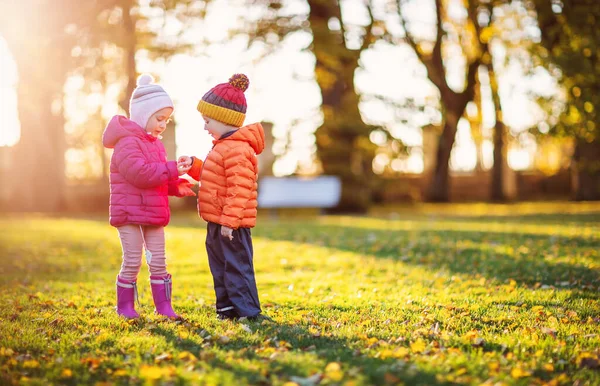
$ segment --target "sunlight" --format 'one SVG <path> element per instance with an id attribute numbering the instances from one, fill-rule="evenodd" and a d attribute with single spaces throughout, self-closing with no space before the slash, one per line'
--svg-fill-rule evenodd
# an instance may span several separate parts
<path id="1" fill-rule="evenodd" d="M 172 96 L 176 107 L 174 115 L 177 122 L 177 154 L 168 155 L 172 157 L 187 154 L 203 157 L 210 151 L 212 140 L 202 128 L 201 119 L 195 108 L 198 99 L 215 84 L 226 81 L 233 72 L 245 72 L 252 81 L 246 95 L 249 105 L 246 122 L 261 121 L 272 121 L 276 148 L 289 141 L 286 147 L 288 154 L 278 159 L 274 166 L 274 174 L 280 176 L 295 173 L 297 166 L 311 163 L 314 156 L 314 132 L 322 120 L 319 110 L 320 92 L 314 80 L 314 56 L 304 49 L 310 43 L 311 35 L 301 32 L 288 36 L 279 51 L 264 58 L 265 47 L 258 45 L 248 49 L 246 36 L 238 36 L 222 42 L 226 37 L 226 28 L 232 28 L 243 10 L 229 6 L 223 0 L 211 3 L 211 12 L 217 16 L 191 28 L 190 35 L 201 36 L 218 43 L 209 47 L 204 55 L 177 55 L 167 61 L 152 62 L 143 49 L 137 54 L 138 72 L 151 72 Z M 363 95 L 381 95 L 399 103 L 410 98 L 426 109 L 422 112 L 414 112 L 407 123 L 399 119 L 397 108 L 375 100 L 363 100 L 360 107 L 364 119 L 367 123 L 386 126 L 392 134 L 414 150 L 420 149 L 422 140 L 421 127 L 434 121 L 439 124 L 439 114 L 436 110 L 437 91 L 427 79 L 425 70 L 408 47 L 403 45 L 396 47 L 377 44 L 361 56 L 362 67 L 356 73 L 356 88 Z M 520 131 L 538 118 L 539 109 L 533 101 L 527 99 L 528 90 L 542 87 L 547 90 L 556 87 L 539 74 L 533 79 L 526 79 L 521 67 L 513 65 L 506 69 L 502 79 L 506 86 L 500 88 L 507 125 Z M 94 94 L 79 98 L 83 80 L 78 74 L 69 78 L 66 85 L 65 103 L 68 120 L 66 130 L 72 134 L 100 104 L 105 119 L 118 112 L 119 85 L 111 85 L 104 95 Z M 17 80 L 16 69 L 7 50 L 4 40 L 0 39 L 1 66 L 0 91 L 3 118 L 0 133 L 0 146 L 13 146 L 18 140 L 20 131 L 16 109 L 15 85 Z M 467 172 L 475 170 L 477 162 L 477 150 L 466 121 L 461 119 L 450 164 L 452 170 Z M 487 88 L 484 93 L 483 112 L 484 139 L 482 148 L 484 169 L 492 168 L 493 146 L 491 142 L 491 128 L 494 122 L 494 113 Z M 386 165 L 396 172 L 423 173 L 423 148 L 401 159 L 389 159 Z M 532 168 L 535 149 L 511 149 L 508 154 L 508 163 L 514 170 L 524 170 Z M 464 64 L 459 60 L 449 67 L 449 81 L 454 84 L 461 79 L 456 78 Z M 378 172 L 383 171 L 380 157 L 374 164 Z M 428 33 L 417 24 L 415 33 L 422 35 Z M 499 47 L 499 56 L 505 55 L 505 50 Z M 376 134 L 372 140 L 382 142 Z M 482 74 L 483 84 L 488 79 Z"/>
<path id="2" fill-rule="evenodd" d="M 16 66 L 9 51 L 5 40 L 0 36 L 0 131 L 0 147 L 5 146 L 14 146 L 18 141 L 20 137 L 20 125 L 17 110 L 17 97 L 16 93 L 17 77 L 17 73 Z"/>

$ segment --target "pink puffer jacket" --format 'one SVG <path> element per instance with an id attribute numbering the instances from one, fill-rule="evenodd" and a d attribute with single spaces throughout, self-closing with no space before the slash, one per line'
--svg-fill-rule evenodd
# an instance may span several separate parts
<path id="1" fill-rule="evenodd" d="M 168 195 L 178 195 L 178 185 L 179 181 L 176 161 L 167 161 L 165 148 L 161 141 L 145 132 L 140 126 L 123 116 L 118 115 L 113 117 L 107 126 L 103 134 L 103 145 L 107 148 L 114 148 L 110 166 L 110 224 L 116 227 L 128 224 L 166 226 L 170 219 L 170 212 L 168 200 Z"/>

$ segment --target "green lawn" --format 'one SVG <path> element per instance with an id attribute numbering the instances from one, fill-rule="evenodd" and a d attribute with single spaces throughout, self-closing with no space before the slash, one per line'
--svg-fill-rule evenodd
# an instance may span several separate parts
<path id="1" fill-rule="evenodd" d="M 40 216 L 3 216 L 0 226 L 0 384 L 248 384 L 301 385 L 328 384 L 449 384 L 600 385 L 600 205 L 556 203 L 511 205 L 461 205 L 379 208 L 369 217 L 275 218 L 263 212 L 253 233 L 258 286 L 264 311 L 278 323 L 257 325 L 217 321 L 214 316 L 214 294 L 204 246 L 205 224 L 192 213 L 177 215 L 167 229 L 168 267 L 174 278 L 174 306 L 186 319 L 181 322 L 164 321 L 154 315 L 145 262 L 139 280 L 142 319 L 128 322 L 116 316 L 114 284 L 121 257 L 117 233 L 102 216 L 86 218 L 53 218 Z"/>

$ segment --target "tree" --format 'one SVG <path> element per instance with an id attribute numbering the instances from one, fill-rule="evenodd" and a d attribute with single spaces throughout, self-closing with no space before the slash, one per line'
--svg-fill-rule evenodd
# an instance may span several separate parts
<path id="1" fill-rule="evenodd" d="M 76 39 L 74 32 L 77 24 L 84 25 L 92 21 L 97 11 L 95 2 L 91 3 L 72 0 L 42 1 L 10 0 L 4 2 L 0 11 L 4 19 L 0 22 L 0 33 L 5 38 L 16 63 L 19 75 L 19 79 L 17 91 L 21 138 L 14 150 L 15 175 L 11 180 L 16 181 L 28 180 L 28 185 L 19 183 L 10 200 L 12 210 L 25 210 L 57 211 L 64 208 L 64 191 L 65 187 L 64 162 L 65 141 L 62 93 L 64 83 L 70 68 L 70 56 L 73 43 Z"/>
<path id="2" fill-rule="evenodd" d="M 134 12 L 139 9 L 135 0 L 114 0 L 98 2 L 84 2 L 73 0 L 40 1 L 26 0 L 9 0 L 2 3 L 0 10 L 3 18 L 0 24 L 0 33 L 6 40 L 16 63 L 19 76 L 17 91 L 21 138 L 14 150 L 15 175 L 11 181 L 20 181 L 27 177 L 28 187 L 23 189 L 23 183 L 15 183 L 10 203 L 11 210 L 54 212 L 65 209 L 64 195 L 66 187 L 65 174 L 65 153 L 67 146 L 64 111 L 64 85 L 67 78 L 76 70 L 86 78 L 85 88 L 96 88 L 96 84 L 104 84 L 106 80 L 105 63 L 116 58 L 105 56 L 106 47 L 112 45 L 125 47 L 127 87 L 121 99 L 121 106 L 126 109 L 129 96 L 135 85 L 135 49 L 141 46 L 150 48 L 150 52 L 158 52 L 162 54 L 172 48 L 169 44 L 157 44 L 154 39 L 158 33 L 146 28 L 136 28 Z M 150 1 L 149 8 L 161 8 L 166 12 L 171 9 L 183 18 L 195 19 L 205 11 L 196 7 L 194 12 L 190 12 L 188 7 L 201 2 L 190 0 L 168 1 Z M 119 80 L 121 76 L 115 75 L 111 81 Z M 120 23 L 124 26 L 122 30 L 114 25 Z M 120 11 L 120 16 L 114 17 L 114 11 Z M 174 46 L 185 47 L 179 41 Z"/>
<path id="3" fill-rule="evenodd" d="M 454 144 L 459 120 L 463 117 L 467 103 L 473 100 L 476 81 L 476 75 L 481 62 L 483 53 L 480 47 L 478 36 L 474 32 L 475 27 L 470 19 L 466 22 L 461 47 L 467 61 L 465 69 L 465 84 L 462 91 L 455 91 L 448 84 L 442 50 L 444 43 L 445 37 L 449 32 L 449 23 L 444 23 L 445 9 L 442 0 L 435 0 L 436 21 L 435 28 L 435 38 L 433 42 L 423 39 L 419 41 L 413 33 L 404 16 L 403 10 L 408 1 L 396 0 L 396 9 L 405 34 L 404 39 L 412 48 L 418 58 L 426 68 L 428 78 L 439 91 L 442 110 L 443 127 L 438 144 L 434 171 L 429 186 L 427 194 L 428 200 L 436 202 L 444 202 L 449 200 L 449 162 L 452 148 Z M 431 50 L 424 49 L 427 45 L 432 46 Z"/>
<path id="4" fill-rule="evenodd" d="M 369 139 L 369 135 L 376 128 L 365 123 L 361 116 L 359 106 L 360 99 L 354 84 L 355 74 L 360 65 L 360 56 L 384 32 L 383 23 L 374 17 L 371 2 L 366 3 L 365 7 L 369 22 L 363 26 L 351 25 L 344 20 L 342 3 L 336 0 L 307 0 L 308 12 L 306 16 L 297 14 L 289 15 L 280 1 L 274 0 L 248 2 L 256 6 L 262 7 L 262 16 L 257 20 L 249 20 L 249 27 L 242 32 L 249 35 L 251 43 L 260 41 L 275 45 L 294 32 L 303 31 L 310 33 L 312 37 L 312 43 L 308 47 L 315 57 L 315 79 L 321 91 L 323 123 L 316 130 L 317 157 L 325 174 L 339 176 L 342 182 L 342 194 L 341 201 L 335 211 L 358 212 L 366 211 L 371 202 L 372 181 L 374 176 L 372 165 L 376 147 Z M 350 35 L 359 37 L 360 44 L 353 46 L 349 39 Z"/>
<path id="5" fill-rule="evenodd" d="M 492 52 L 490 48 L 491 39 L 493 35 L 493 28 L 492 24 L 493 14 L 493 5 L 488 2 L 481 2 L 477 0 L 470 0 L 467 6 L 469 18 L 475 29 L 482 52 L 481 62 L 488 74 L 492 98 L 495 114 L 495 123 L 493 131 L 493 162 L 490 192 L 490 201 L 505 201 L 506 197 L 504 189 L 504 172 L 506 156 L 506 128 L 503 121 L 502 106 L 499 94 L 498 78 L 496 74 Z"/>
<path id="6" fill-rule="evenodd" d="M 600 200 L 600 111 L 600 30 L 597 25 L 600 20 L 600 3 L 592 0 L 552 2 L 545 0 L 525 0 L 525 5 L 536 11 L 538 25 L 541 32 L 541 43 L 534 47 L 534 52 L 544 65 L 557 75 L 565 91 L 565 102 L 562 114 L 550 134 L 560 136 L 574 137 L 575 141 L 575 150 L 572 160 L 574 188 L 574 198 L 578 200 Z"/>
<path id="7" fill-rule="evenodd" d="M 344 211 L 365 211 L 371 202 L 371 186 L 373 175 L 372 165 L 375 147 L 368 137 L 374 128 L 364 123 L 359 110 L 359 97 L 354 86 L 354 77 L 359 64 L 360 55 L 373 41 L 372 30 L 375 22 L 369 5 L 370 23 L 367 27 L 362 44 L 358 49 L 350 49 L 346 40 L 344 24 L 340 3 L 336 1 L 316 1 L 308 1 L 310 6 L 309 21 L 313 37 L 312 50 L 316 58 L 315 75 L 321 91 L 322 101 L 323 123 L 317 130 L 316 137 L 317 153 L 325 173 L 339 176 L 342 181 L 342 197 L 338 209 Z M 331 18 L 339 19 L 340 29 L 336 30 L 328 26 Z"/>

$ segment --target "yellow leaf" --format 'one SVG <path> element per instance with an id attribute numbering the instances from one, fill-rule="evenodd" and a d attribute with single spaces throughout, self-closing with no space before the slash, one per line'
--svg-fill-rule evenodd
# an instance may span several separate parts
<path id="1" fill-rule="evenodd" d="M 377 343 L 378 341 L 378 339 L 374 337 L 370 338 L 366 341 L 367 345 L 372 345 Z"/>
<path id="2" fill-rule="evenodd" d="M 283 386 L 299 386 L 299 384 L 295 382 L 291 382 L 289 381 L 285 383 L 284 382 Z"/>
<path id="3" fill-rule="evenodd" d="M 415 353 L 421 353 L 425 350 L 426 346 L 426 343 L 420 338 L 416 341 L 411 343 L 410 346 L 412 352 Z"/>
<path id="4" fill-rule="evenodd" d="M 116 377 L 120 377 L 127 376 L 128 374 L 126 370 L 122 369 L 119 369 L 115 371 L 113 375 Z"/>
<path id="5" fill-rule="evenodd" d="M 549 372 L 553 372 L 554 370 L 554 366 L 552 364 L 548 363 L 543 365 L 543 369 Z"/>
<path id="6" fill-rule="evenodd" d="M 70 369 L 66 369 L 66 368 L 62 370 L 61 375 L 62 378 L 68 378 L 72 377 L 72 371 Z"/>
<path id="7" fill-rule="evenodd" d="M 403 358 L 407 357 L 410 353 L 409 349 L 405 347 L 398 347 L 394 352 L 394 357 L 397 358 Z"/>
<path id="8" fill-rule="evenodd" d="M 326 366 L 325 371 L 325 376 L 335 382 L 341 381 L 342 380 L 344 376 L 343 372 L 339 363 L 335 362 L 331 362 Z"/>
<path id="9" fill-rule="evenodd" d="M 40 366 L 38 361 L 34 360 L 27 360 L 23 362 L 23 367 L 26 368 L 37 368 Z"/>
<path id="10" fill-rule="evenodd" d="M 459 376 L 467 373 L 467 369 L 463 367 L 456 371 L 454 375 L 457 376 Z"/>
<path id="11" fill-rule="evenodd" d="M 145 379 L 152 380 L 157 380 L 161 379 L 165 374 L 166 376 L 165 369 L 162 368 L 157 366 L 141 365 L 140 368 L 140 376 Z"/>
<path id="12" fill-rule="evenodd" d="M 385 349 L 379 353 L 379 358 L 383 360 L 393 357 L 394 357 L 394 353 L 393 351 L 389 349 Z"/>
<path id="13" fill-rule="evenodd" d="M 474 330 L 470 330 L 472 331 L 467 332 L 463 337 L 469 340 L 476 338 L 478 335 L 478 331 Z"/>
<path id="14" fill-rule="evenodd" d="M 531 372 L 525 370 L 520 367 L 516 367 L 511 370 L 511 376 L 516 379 L 527 377 L 531 375 Z"/>
<path id="15" fill-rule="evenodd" d="M 196 356 L 191 353 L 187 351 L 184 351 L 180 353 L 179 352 L 178 359 L 186 361 L 195 361 L 197 360 Z"/>
<path id="16" fill-rule="evenodd" d="M 544 355 L 544 351 L 542 350 L 537 350 L 535 354 L 535 356 L 539 358 L 540 357 Z"/>
<path id="17" fill-rule="evenodd" d="M 7 348 L 2 347 L 1 349 L 0 347 L 0 356 L 12 356 L 14 353 L 13 349 Z"/>
<path id="18" fill-rule="evenodd" d="M 500 368 L 500 364 L 497 362 L 490 362 L 489 364 L 488 362 L 488 367 L 491 372 L 498 372 L 498 371 Z"/>

